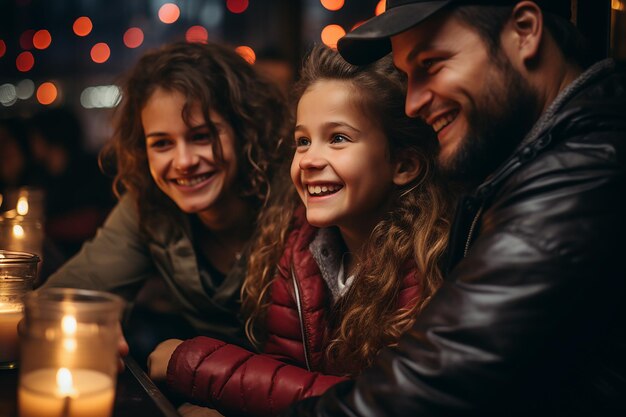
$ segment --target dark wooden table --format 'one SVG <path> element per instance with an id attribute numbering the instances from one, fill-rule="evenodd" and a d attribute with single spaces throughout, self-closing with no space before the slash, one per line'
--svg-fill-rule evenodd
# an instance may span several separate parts
<path id="1" fill-rule="evenodd" d="M 140 417 L 144 416 L 157 417 L 180 417 L 175 408 L 147 376 L 132 358 L 128 357 L 125 359 L 126 367 L 125 371 L 119 374 L 117 383 L 113 417 Z M 17 417 L 17 398 L 18 370 L 0 370 L 0 417 Z"/>

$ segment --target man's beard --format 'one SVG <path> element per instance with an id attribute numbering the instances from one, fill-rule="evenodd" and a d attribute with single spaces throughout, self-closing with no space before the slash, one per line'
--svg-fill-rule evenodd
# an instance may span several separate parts
<path id="1" fill-rule="evenodd" d="M 446 161 L 438 161 L 443 174 L 453 181 L 462 183 L 471 187 L 477 185 L 498 168 L 514 151 L 532 127 L 538 116 L 538 98 L 528 82 L 515 70 L 507 59 L 501 56 L 495 58 L 494 68 L 496 73 L 483 95 L 476 99 L 476 105 L 469 109 L 467 116 L 468 132 L 461 142 L 457 151 Z"/>

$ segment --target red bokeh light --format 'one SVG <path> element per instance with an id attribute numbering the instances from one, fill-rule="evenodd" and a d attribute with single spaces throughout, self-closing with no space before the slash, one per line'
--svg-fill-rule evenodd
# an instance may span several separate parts
<path id="1" fill-rule="evenodd" d="M 6 44 L 3 39 L 2 41 L 0 38 L 0 58 L 4 56 L 6 52 Z"/>
<path id="2" fill-rule="evenodd" d="M 385 0 L 380 0 L 377 5 L 375 11 L 375 15 L 377 16 L 385 12 L 386 8 L 386 4 Z"/>
<path id="3" fill-rule="evenodd" d="M 336 49 L 338 40 L 346 34 L 345 30 L 340 26 L 335 24 L 331 24 L 324 27 L 321 33 L 321 38 L 323 43 L 331 48 Z"/>
<path id="4" fill-rule="evenodd" d="M 340 10 L 344 5 L 344 0 L 320 0 L 321 3 L 323 7 L 329 10 L 334 11 Z"/>
<path id="5" fill-rule="evenodd" d="M 141 46 L 144 40 L 144 34 L 141 29 L 136 27 L 132 27 L 127 30 L 126 31 L 123 36 L 123 42 L 125 46 L 132 49 Z"/>
<path id="6" fill-rule="evenodd" d="M 78 36 L 84 37 L 88 35 L 92 31 L 93 27 L 92 21 L 89 17 L 83 16 L 78 18 L 74 21 L 73 28 L 74 33 Z"/>
<path id="7" fill-rule="evenodd" d="M 175 22 L 179 19 L 180 15 L 180 11 L 179 7 L 175 4 L 171 3 L 166 3 L 159 9 L 158 14 L 159 19 L 164 23 L 171 24 Z"/>
<path id="8" fill-rule="evenodd" d="M 247 9 L 249 5 L 249 1 L 247 0 L 227 0 L 226 5 L 228 10 L 233 13 L 237 14 L 242 13 Z"/>
<path id="9" fill-rule="evenodd" d="M 208 31 L 204 27 L 200 26 L 192 26 L 186 31 L 185 38 L 187 42 L 191 42 L 206 43 L 208 40 Z"/>
<path id="10" fill-rule="evenodd" d="M 248 63 L 253 64 L 256 60 L 256 55 L 254 51 L 251 47 L 243 45 L 236 48 L 235 49 L 236 52 L 245 59 Z"/>
<path id="11" fill-rule="evenodd" d="M 36 32 L 33 37 L 33 44 L 35 48 L 42 50 L 48 48 L 52 42 L 52 38 L 50 32 L 44 29 Z"/>
<path id="12" fill-rule="evenodd" d="M 33 68 L 35 62 L 34 57 L 32 53 L 27 51 L 24 51 L 19 54 L 16 59 L 16 65 L 17 69 L 21 72 L 26 72 Z"/>
<path id="13" fill-rule="evenodd" d="M 36 95 L 38 102 L 44 105 L 48 105 L 54 102 L 58 96 L 58 91 L 55 85 L 51 82 L 44 82 L 39 86 L 37 90 Z"/>
<path id="14" fill-rule="evenodd" d="M 92 60 L 96 63 L 104 63 L 109 59 L 110 55 L 110 48 L 106 43 L 102 42 L 103 43 L 98 43 L 93 46 L 90 53 Z"/>

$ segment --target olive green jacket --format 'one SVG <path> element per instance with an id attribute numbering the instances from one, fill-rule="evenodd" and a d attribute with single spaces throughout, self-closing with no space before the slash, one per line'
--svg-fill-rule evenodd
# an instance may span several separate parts
<path id="1" fill-rule="evenodd" d="M 237 316 L 239 309 L 239 292 L 245 273 L 246 255 L 241 258 L 215 290 L 206 290 L 201 281 L 195 251 L 191 238 L 189 217 L 181 212 L 179 217 L 157 229 L 146 232 L 140 231 L 137 207 L 132 197 L 126 195 L 120 200 L 94 238 L 84 244 L 81 250 L 45 282 L 44 287 L 68 287 L 109 291 L 132 301 L 144 282 L 149 278 L 160 275 L 169 290 L 171 304 L 200 334 L 221 335 L 238 338 L 241 326 Z"/>

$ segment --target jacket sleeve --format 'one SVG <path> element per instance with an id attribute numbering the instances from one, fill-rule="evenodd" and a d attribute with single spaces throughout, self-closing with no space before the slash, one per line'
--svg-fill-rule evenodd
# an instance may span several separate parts
<path id="1" fill-rule="evenodd" d="M 215 408 L 225 415 L 274 416 L 296 401 L 312 396 L 319 396 L 331 386 L 346 379 L 341 377 L 325 375 L 315 372 L 311 372 L 296 366 L 289 365 L 269 355 L 256 354 L 240 347 L 207 337 L 201 336 L 183 342 L 175 351 L 168 365 L 167 382 L 169 387 L 186 398 Z"/>
<path id="2" fill-rule="evenodd" d="M 484 214 L 480 233 L 466 256 L 451 273 L 446 282 L 396 348 L 383 350 L 375 365 L 365 371 L 355 380 L 336 385 L 320 398 L 303 401 L 288 411 L 288 416 L 399 416 L 624 415 L 578 408 L 595 401 L 596 405 L 623 403 L 624 375 L 624 307 L 625 281 L 624 243 L 626 210 L 623 195 L 626 188 L 623 153 L 619 159 L 614 151 L 617 143 L 623 152 L 623 136 L 612 143 L 600 136 L 588 141 L 571 141 L 561 146 L 561 152 L 545 155 L 528 169 L 518 173 L 514 187 L 505 186 L 495 203 Z"/>
<path id="3" fill-rule="evenodd" d="M 145 242 L 140 236 L 138 213 L 131 196 L 125 195 L 112 211 L 103 225 L 92 240 L 85 243 L 79 252 L 67 262 L 44 283 L 43 287 L 68 287 L 101 290 L 117 293 L 127 299 L 131 299 L 142 282 L 147 278 L 155 273 L 152 260 Z"/>

